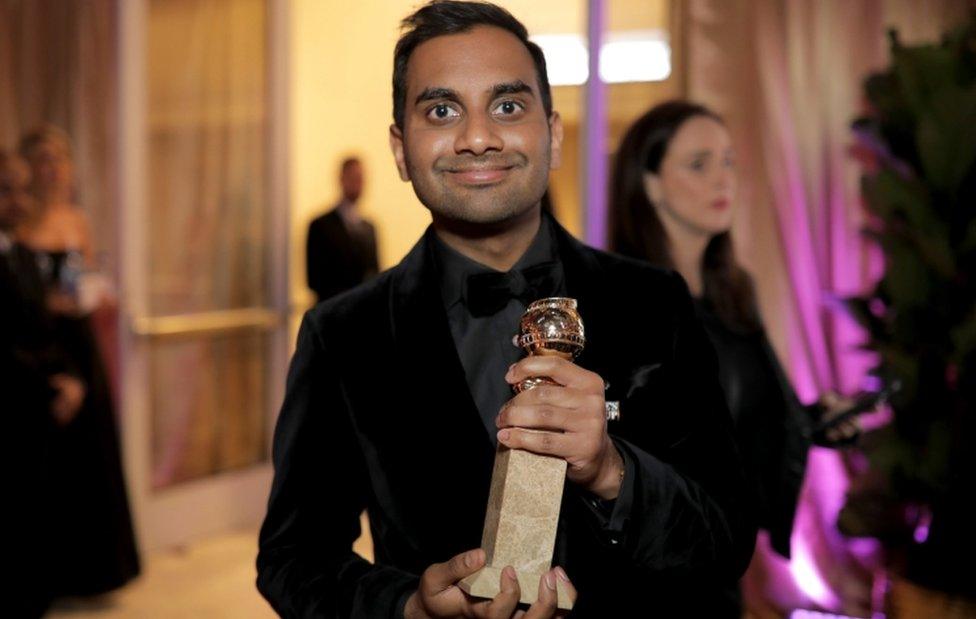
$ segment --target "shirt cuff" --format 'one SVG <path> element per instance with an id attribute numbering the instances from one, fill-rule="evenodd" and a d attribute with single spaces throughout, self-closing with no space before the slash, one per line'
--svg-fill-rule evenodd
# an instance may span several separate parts
<path id="1" fill-rule="evenodd" d="M 618 496 L 614 499 L 605 500 L 595 495 L 587 493 L 583 495 L 584 502 L 593 514 L 603 534 L 607 544 L 613 546 L 621 546 L 625 541 L 625 536 L 630 519 L 634 496 L 635 480 L 637 474 L 635 458 L 631 455 L 625 444 L 611 436 L 613 442 L 622 459 L 624 468 L 624 474 Z"/>

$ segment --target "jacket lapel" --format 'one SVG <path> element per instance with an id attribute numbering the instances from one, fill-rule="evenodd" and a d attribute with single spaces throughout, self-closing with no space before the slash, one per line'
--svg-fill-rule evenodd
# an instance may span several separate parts
<path id="1" fill-rule="evenodd" d="M 489 467 L 494 455 L 493 446 L 485 430 L 467 384 L 464 371 L 452 337 L 440 293 L 438 276 L 429 246 L 432 230 L 430 228 L 401 263 L 392 291 L 391 312 L 395 353 L 398 359 L 397 368 L 406 374 L 406 384 L 411 386 L 426 404 L 422 409 L 411 413 L 424 415 L 440 435 L 459 445 L 478 445 L 476 455 L 485 459 Z"/>
<path id="2" fill-rule="evenodd" d="M 586 340 L 584 350 L 576 360 L 578 364 L 605 377 L 613 369 L 608 365 L 613 358 L 613 336 L 609 329 L 613 323 L 613 292 L 607 289 L 601 266 L 592 251 L 569 234 L 564 228 L 555 223 L 554 228 L 560 256 L 564 268 L 567 292 L 568 296 L 577 300 L 579 313 L 583 321 Z"/>

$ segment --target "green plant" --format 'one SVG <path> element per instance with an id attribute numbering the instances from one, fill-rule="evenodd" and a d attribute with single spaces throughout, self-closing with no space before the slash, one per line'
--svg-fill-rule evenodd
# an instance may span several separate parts
<path id="1" fill-rule="evenodd" d="M 885 274 L 870 295 L 847 300 L 847 306 L 869 335 L 867 347 L 879 356 L 875 372 L 883 382 L 900 381 L 902 388 L 891 400 L 892 422 L 866 438 L 864 450 L 868 458 L 868 473 L 854 483 L 839 523 L 845 534 L 879 537 L 890 550 L 901 549 L 907 574 L 914 579 L 921 563 L 927 564 L 922 579 L 943 589 L 957 589 L 956 575 L 938 573 L 938 563 L 976 538 L 976 513 L 973 496 L 976 490 L 976 325 L 976 15 L 937 44 L 906 47 L 891 32 L 891 68 L 867 78 L 864 89 L 870 111 L 853 122 L 860 152 L 870 154 L 861 189 L 873 222 L 866 233 L 879 243 L 885 258 Z M 917 532 L 919 514 L 931 514 L 932 528 L 924 545 Z M 976 575 L 967 586 L 976 587 Z"/>

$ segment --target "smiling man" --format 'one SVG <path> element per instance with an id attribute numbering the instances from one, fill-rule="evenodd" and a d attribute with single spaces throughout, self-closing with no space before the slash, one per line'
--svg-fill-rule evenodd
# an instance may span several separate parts
<path id="1" fill-rule="evenodd" d="M 282 616 L 429 617 L 554 617 L 556 578 L 578 593 L 573 617 L 669 616 L 719 612 L 710 595 L 716 582 L 735 582 L 750 558 L 755 533 L 741 504 L 743 481 L 711 349 L 679 276 L 582 246 L 539 208 L 551 169 L 559 164 L 563 125 L 552 104 L 543 55 L 514 16 L 492 4 L 434 1 L 407 18 L 394 55 L 392 149 L 399 173 L 431 213 L 432 225 L 401 263 L 375 280 L 313 308 L 303 322 L 274 441 L 275 480 L 260 540 L 258 587 Z M 530 609 L 518 608 L 519 585 L 506 568 L 495 600 L 468 598 L 455 584 L 485 564 L 480 544 L 496 443 L 566 459 L 568 466 L 553 568 L 539 580 L 539 599 Z M 545 296 L 575 297 L 587 329 L 587 347 L 575 364 L 555 358 L 522 358 L 510 340 L 528 303 Z M 362 509 L 367 509 L 376 553 L 373 565 L 352 551 Z M 529 376 L 548 376 L 558 384 L 512 395 L 511 385 Z M 621 419 L 607 422 L 610 401 L 620 401 Z"/>

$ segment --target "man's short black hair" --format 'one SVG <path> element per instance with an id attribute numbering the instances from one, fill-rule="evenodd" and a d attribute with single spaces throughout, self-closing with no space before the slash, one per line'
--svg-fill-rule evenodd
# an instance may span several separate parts
<path id="1" fill-rule="evenodd" d="M 343 159 L 340 164 L 340 174 L 345 174 L 348 170 L 348 169 L 354 165 L 361 165 L 360 157 L 356 156 L 348 156 Z"/>
<path id="2" fill-rule="evenodd" d="M 401 26 L 404 31 L 395 47 L 393 78 L 393 115 L 396 126 L 403 129 L 406 101 L 406 75 L 409 58 L 417 46 L 435 37 L 466 32 L 477 26 L 491 26 L 503 29 L 515 35 L 526 47 L 534 61 L 542 104 L 547 117 L 552 113 L 552 100 L 544 56 L 540 47 L 528 39 L 528 32 L 524 25 L 505 9 L 487 2 L 471 2 L 451 0 L 433 0 L 402 20 Z"/>

